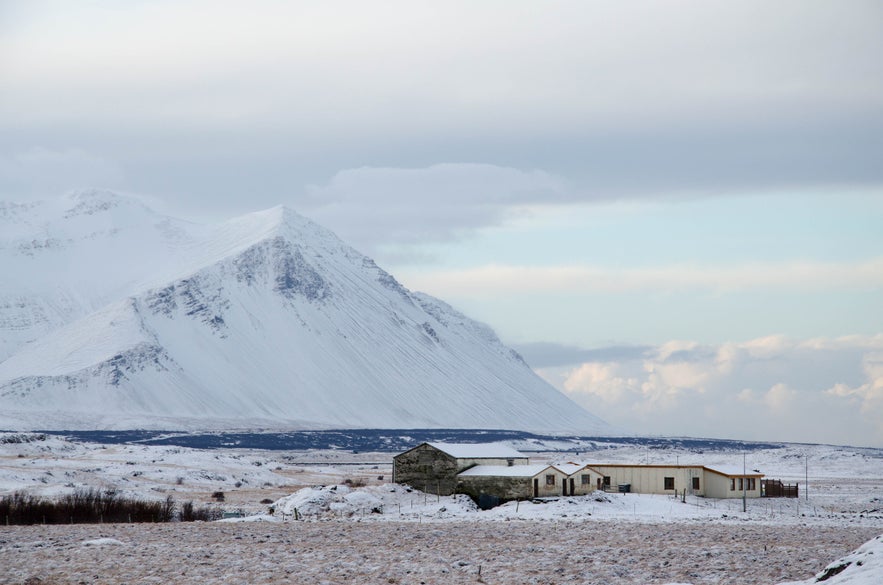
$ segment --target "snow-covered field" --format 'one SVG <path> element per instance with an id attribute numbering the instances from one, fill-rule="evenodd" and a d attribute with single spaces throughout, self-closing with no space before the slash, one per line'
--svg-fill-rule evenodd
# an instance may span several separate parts
<path id="1" fill-rule="evenodd" d="M 607 494 L 508 504 L 483 512 L 462 496 L 440 497 L 390 483 L 392 454 L 321 451 L 197 450 L 178 447 L 85 444 L 53 436 L 0 434 L 0 496 L 22 490 L 51 497 L 80 487 L 111 488 L 126 496 L 191 501 L 243 512 L 246 517 L 207 524 L 41 526 L 0 528 L 0 583 L 23 583 L 30 577 L 46 583 L 269 583 L 274 582 L 485 583 L 774 583 L 805 579 L 883 532 L 883 450 L 827 446 L 791 445 L 749 452 L 746 465 L 771 477 L 801 484 L 801 498 L 748 500 L 748 512 L 742 512 L 742 501 L 626 494 Z M 742 453 L 643 448 L 622 444 L 592 452 L 530 454 L 535 461 L 586 460 L 608 462 L 742 464 Z M 877 557 L 864 550 L 861 565 L 856 562 L 826 583 L 883 583 L 881 542 L 876 541 Z M 810 483 L 808 500 L 803 489 L 808 465 Z M 211 497 L 219 490 L 226 495 L 222 504 Z"/>

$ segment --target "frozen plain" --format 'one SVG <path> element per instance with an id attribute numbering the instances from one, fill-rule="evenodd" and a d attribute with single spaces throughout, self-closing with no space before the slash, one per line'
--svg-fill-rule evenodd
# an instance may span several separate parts
<path id="1" fill-rule="evenodd" d="M 29 443 L 0 443 L 0 495 L 23 489 L 50 497 L 81 486 L 114 489 L 131 497 L 188 499 L 246 513 L 246 518 L 205 524 L 36 526 L 0 528 L 0 583 L 132 583 L 339 583 L 353 581 L 376 583 L 776 583 L 806 579 L 883 532 L 883 451 L 831 446 L 788 445 L 749 453 L 748 464 L 772 477 L 802 483 L 809 462 L 810 492 L 797 500 L 753 500 L 743 514 L 741 500 L 724 501 L 688 497 L 686 503 L 664 496 L 601 494 L 536 503 L 511 503 L 489 511 L 478 511 L 465 497 L 439 497 L 389 484 L 392 454 L 325 451 L 200 450 L 175 447 L 88 444 L 34 435 Z M 622 444 L 594 452 L 530 454 L 537 461 L 585 460 L 614 462 L 742 464 L 741 453 L 648 449 Z M 877 549 L 826 583 L 882 583 L 880 540 L 866 546 Z M 225 503 L 212 503 L 211 493 L 224 491 Z"/>

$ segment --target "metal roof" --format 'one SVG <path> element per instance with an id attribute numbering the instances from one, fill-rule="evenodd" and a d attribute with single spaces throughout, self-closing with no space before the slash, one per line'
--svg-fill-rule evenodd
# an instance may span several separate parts
<path id="1" fill-rule="evenodd" d="M 568 462 L 564 463 L 556 463 L 552 465 L 552 466 L 566 475 L 571 475 L 587 468 L 587 464 L 576 463 L 572 462 Z"/>
<path id="2" fill-rule="evenodd" d="M 533 477 L 552 467 L 545 464 L 526 464 L 524 465 L 503 466 L 499 465 L 480 465 L 467 469 L 457 476 L 482 477 Z"/>
<path id="3" fill-rule="evenodd" d="M 427 444 L 455 458 L 462 459 L 499 459 L 526 458 L 528 457 L 507 445 L 502 443 L 480 443 L 476 444 L 460 443 L 449 443 L 429 442 Z"/>
<path id="4" fill-rule="evenodd" d="M 709 466 L 703 466 L 706 470 L 729 477 L 743 477 L 752 476 L 754 477 L 763 476 L 764 474 L 758 471 L 750 469 L 744 469 L 740 466 L 727 466 L 717 465 Z"/>

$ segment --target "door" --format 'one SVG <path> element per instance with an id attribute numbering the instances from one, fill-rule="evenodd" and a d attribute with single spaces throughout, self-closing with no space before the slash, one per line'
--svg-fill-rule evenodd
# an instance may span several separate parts
<path id="1" fill-rule="evenodd" d="M 575 494 L 574 482 L 575 482 L 574 478 L 571 477 L 569 480 L 570 484 L 570 494 L 571 496 Z"/>
<path id="2" fill-rule="evenodd" d="M 533 482 L 534 498 L 538 497 L 538 491 L 539 493 L 538 484 L 538 478 L 534 478 Z"/>

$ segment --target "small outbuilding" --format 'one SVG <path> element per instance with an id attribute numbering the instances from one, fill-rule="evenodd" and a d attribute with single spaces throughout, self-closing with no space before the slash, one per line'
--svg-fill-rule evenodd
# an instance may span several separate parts
<path id="1" fill-rule="evenodd" d="M 490 465 L 479 465 L 466 470 L 458 475 L 457 492 L 468 495 L 480 504 L 484 501 L 489 501 L 492 506 L 507 501 L 525 499 L 535 497 L 560 494 L 560 489 L 564 476 L 560 471 L 547 464 L 525 464 L 512 466 Z"/>

